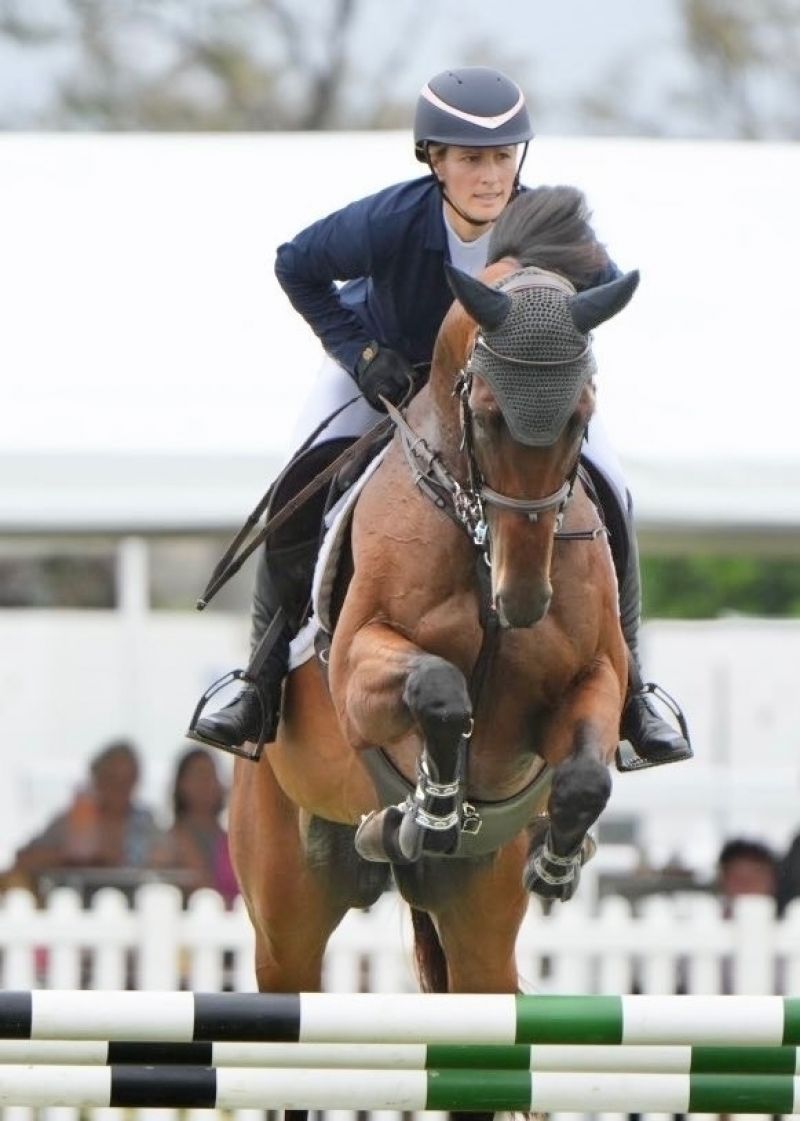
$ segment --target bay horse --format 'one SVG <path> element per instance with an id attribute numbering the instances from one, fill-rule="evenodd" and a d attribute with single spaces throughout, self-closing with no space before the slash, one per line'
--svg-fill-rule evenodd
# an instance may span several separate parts
<path id="1" fill-rule="evenodd" d="M 601 517 L 578 460 L 595 401 L 591 330 L 626 305 L 639 279 L 634 272 L 601 287 L 578 291 L 604 252 L 589 228 L 583 195 L 571 188 L 542 188 L 518 196 L 494 228 L 497 259 L 478 280 L 450 269 L 455 301 L 438 334 L 429 381 L 401 415 L 391 444 L 356 500 L 351 529 L 352 578 L 340 588 L 327 677 L 314 659 L 289 674 L 278 736 L 257 764 L 237 758 L 231 794 L 229 831 L 234 864 L 255 930 L 258 987 L 271 992 L 318 991 L 325 944 L 349 908 L 370 906 L 393 879 L 412 910 L 420 985 L 427 991 L 512 992 L 519 988 L 514 947 L 531 893 L 568 900 L 591 848 L 588 832 L 607 802 L 627 679 L 627 654 L 619 624 L 615 572 Z"/>

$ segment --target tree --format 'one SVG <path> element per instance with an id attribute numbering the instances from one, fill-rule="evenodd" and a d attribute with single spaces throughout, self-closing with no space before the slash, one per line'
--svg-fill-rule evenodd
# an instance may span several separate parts
<path id="1" fill-rule="evenodd" d="M 572 132 L 638 135 L 797 139 L 800 135 L 800 0 L 672 0 L 677 29 L 672 41 L 646 40 L 609 63 L 605 81 L 592 74 L 583 93 L 566 98 L 556 90 L 536 106 L 534 37 L 523 33 L 547 22 L 533 4 L 514 3 L 514 18 L 496 21 L 497 33 L 489 40 L 477 16 L 481 0 L 440 0 L 436 7 L 425 0 L 399 0 L 391 5 L 359 0 L 0 0 L 0 52 L 17 52 L 16 64 L 33 69 L 39 61 L 48 96 L 24 116 L 7 110 L 0 127 L 147 131 L 360 128 L 407 126 L 418 81 L 412 81 L 419 54 L 413 47 L 446 43 L 451 64 L 490 63 L 520 76 L 543 129 L 559 101 L 561 126 Z"/>
<path id="2" fill-rule="evenodd" d="M 696 82 L 693 97 L 709 119 L 728 134 L 743 139 L 771 137 L 800 138 L 800 115 L 797 110 L 800 87 L 800 0 L 682 0 L 687 50 L 694 63 Z"/>
<path id="3" fill-rule="evenodd" d="M 709 553 L 686 556 L 647 556 L 642 559 L 645 615 L 652 618 L 713 618 L 732 613 L 772 617 L 800 617 L 800 570 L 795 560 L 755 556 L 716 556 Z"/>
<path id="4" fill-rule="evenodd" d="M 578 99 L 580 112 L 600 131 L 635 135 L 727 137 L 734 139 L 800 139 L 800 0 L 677 0 L 680 37 L 672 67 L 686 76 L 665 80 L 660 95 L 646 112 L 641 111 L 636 93 L 644 66 L 653 66 L 654 57 L 618 59 L 604 84 Z M 654 52 L 662 63 L 668 44 L 654 45 Z"/>
<path id="5" fill-rule="evenodd" d="M 28 124 L 56 129 L 141 130 L 147 131 L 316 129 L 342 127 L 373 127 L 391 110 L 393 89 L 386 81 L 371 83 L 371 97 L 352 98 L 365 67 L 354 63 L 356 33 L 367 9 L 363 0 L 330 0 L 313 6 L 281 0 L 127 0 L 52 0 L 46 13 L 24 0 L 0 0 L 0 40 L 58 57 L 52 101 Z M 384 72 L 397 76 L 409 30 L 401 25 L 399 37 L 384 52 Z M 422 0 L 415 0 L 404 9 L 407 22 L 419 21 Z"/>

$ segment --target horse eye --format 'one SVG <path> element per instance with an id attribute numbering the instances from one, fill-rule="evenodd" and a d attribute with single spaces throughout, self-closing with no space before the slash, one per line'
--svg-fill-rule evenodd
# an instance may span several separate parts
<path id="1" fill-rule="evenodd" d="M 496 437 L 498 433 L 504 424 L 504 419 L 501 411 L 497 408 L 491 409 L 483 409 L 479 412 L 473 414 L 474 421 L 476 428 L 479 432 L 487 437 Z"/>

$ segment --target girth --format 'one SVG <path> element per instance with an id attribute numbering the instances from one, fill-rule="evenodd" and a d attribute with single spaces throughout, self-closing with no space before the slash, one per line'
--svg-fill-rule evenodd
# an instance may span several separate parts
<path id="1" fill-rule="evenodd" d="M 458 846 L 454 853 L 438 855 L 436 859 L 470 858 L 488 855 L 511 840 L 533 820 L 536 806 L 548 789 L 552 780 L 552 769 L 543 764 L 541 770 L 531 782 L 515 795 L 498 801 L 481 801 L 470 799 L 464 803 L 467 821 L 476 823 L 470 828 L 461 830 Z M 414 786 L 396 767 L 382 748 L 370 748 L 360 754 L 373 781 L 382 806 L 394 805 L 404 801 L 413 794 Z"/>

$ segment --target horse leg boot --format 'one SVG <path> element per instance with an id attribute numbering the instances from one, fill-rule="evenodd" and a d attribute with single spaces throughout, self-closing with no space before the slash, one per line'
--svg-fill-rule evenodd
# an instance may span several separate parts
<path id="1" fill-rule="evenodd" d="M 434 655 L 419 653 L 408 673 L 403 692 L 403 702 L 422 735 L 423 747 L 418 764 L 416 789 L 403 803 L 386 807 L 365 817 L 357 830 L 355 843 L 358 854 L 370 861 L 387 861 L 402 865 L 416 862 L 425 853 L 452 853 L 458 846 L 461 829 L 464 784 L 466 779 L 466 751 L 471 722 L 472 708 L 466 681 L 460 670 L 444 659 Z"/>
<path id="2" fill-rule="evenodd" d="M 611 780 L 608 768 L 599 755 L 587 727 L 583 726 L 577 730 L 575 751 L 555 767 L 546 815 L 536 819 L 530 829 L 529 857 L 523 875 L 523 881 L 527 889 L 543 898 L 566 901 L 574 895 L 578 885 L 581 867 L 594 855 L 596 844 L 589 831 L 607 804 L 611 791 Z"/>
<path id="3" fill-rule="evenodd" d="M 680 711 L 672 700 L 657 686 L 643 683 L 639 657 L 639 632 L 641 608 L 641 584 L 638 549 L 632 525 L 629 531 L 629 547 L 626 565 L 619 590 L 620 622 L 629 653 L 629 679 L 628 694 L 621 721 L 620 735 L 629 742 L 637 758 L 629 762 L 622 761 L 621 770 L 629 770 L 680 761 L 691 758 L 693 754 Z M 681 721 L 684 734 L 679 733 L 656 710 L 649 699 L 651 692 L 664 697 Z"/>
<path id="4" fill-rule="evenodd" d="M 458 846 L 464 785 L 466 778 L 466 746 L 472 723 L 472 708 L 466 682 L 461 671 L 445 660 L 428 654 L 409 675 L 404 690 L 404 700 L 423 732 L 424 746 L 418 766 L 418 777 L 416 789 L 400 824 L 398 837 L 401 851 L 415 860 L 424 852 L 452 853 Z"/>

